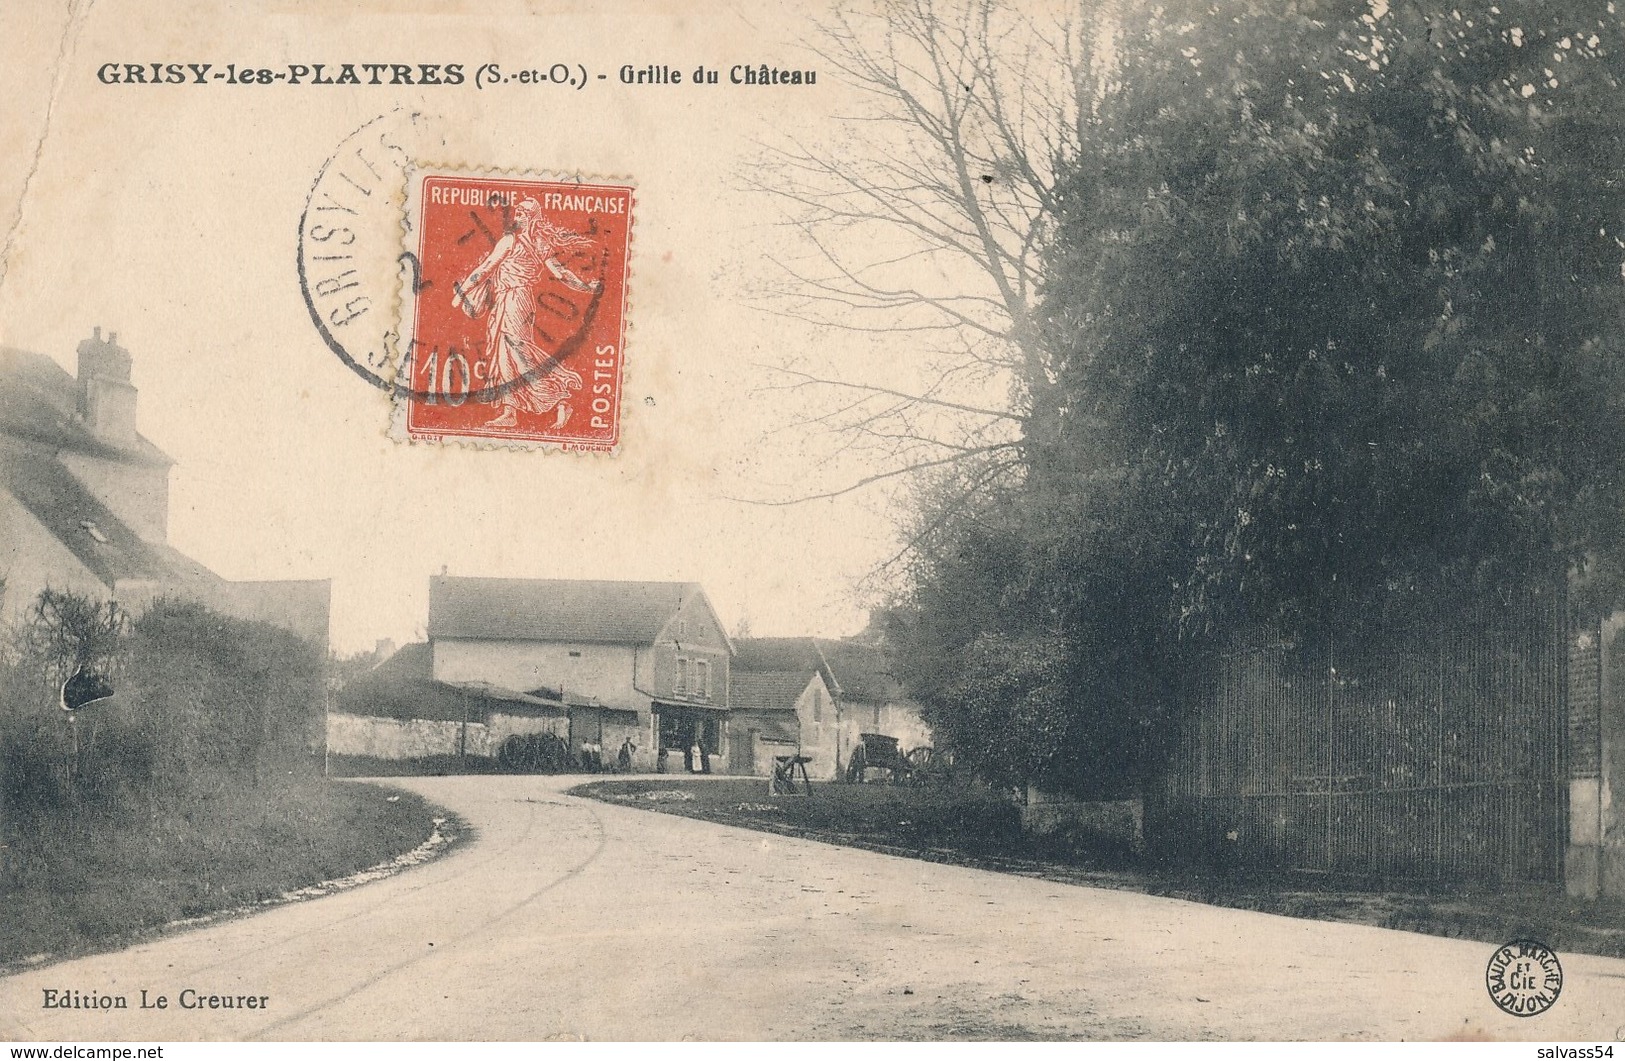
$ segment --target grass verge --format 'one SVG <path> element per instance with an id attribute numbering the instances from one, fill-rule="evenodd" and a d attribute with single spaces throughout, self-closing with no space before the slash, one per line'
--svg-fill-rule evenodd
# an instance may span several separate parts
<path id="1" fill-rule="evenodd" d="M 63 814 L 37 819 L 14 831 L 0 855 L 0 969 L 106 949 L 177 921 L 253 906 L 295 890 L 385 863 L 427 841 L 441 812 L 414 793 L 373 785 L 319 780 L 268 784 L 206 798 L 195 795 L 148 804 L 143 812 Z"/>
<path id="2" fill-rule="evenodd" d="M 613 803 L 938 862 L 951 863 L 1086 886 L 1105 887 L 1302 918 L 1342 921 L 1497 944 L 1519 938 L 1535 938 L 1560 951 L 1625 957 L 1625 901 L 1571 899 L 1556 887 L 1478 885 L 1447 888 L 1404 882 L 1345 879 L 1303 874 L 1215 874 L 1148 864 L 1118 849 L 1066 850 L 1021 833 L 1017 808 L 992 794 L 972 789 L 926 789 L 834 785 L 816 786 L 811 797 L 768 797 L 764 781 L 692 782 L 661 780 L 591 782 L 571 792 Z"/>
<path id="3" fill-rule="evenodd" d="M 437 776 L 506 773 L 494 759 L 483 756 L 438 755 L 404 759 L 389 759 L 369 756 L 330 754 L 327 759 L 326 768 L 327 776 L 335 778 L 372 778 L 406 776 Z"/>

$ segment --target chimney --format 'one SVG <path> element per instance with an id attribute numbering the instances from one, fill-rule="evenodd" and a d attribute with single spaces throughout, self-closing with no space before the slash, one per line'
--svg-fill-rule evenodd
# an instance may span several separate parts
<path id="1" fill-rule="evenodd" d="M 130 382 L 132 360 L 130 354 L 117 344 L 117 333 L 112 331 L 104 341 L 100 326 L 96 326 L 92 338 L 82 341 L 77 348 L 79 390 L 77 410 L 80 419 L 98 440 L 116 447 L 130 449 L 136 445 L 136 389 Z"/>

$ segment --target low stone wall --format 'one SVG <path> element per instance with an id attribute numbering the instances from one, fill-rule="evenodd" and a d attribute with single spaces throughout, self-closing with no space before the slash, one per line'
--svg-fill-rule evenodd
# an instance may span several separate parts
<path id="1" fill-rule="evenodd" d="M 408 759 L 459 754 L 463 723 L 458 722 L 361 716 L 332 712 L 327 717 L 328 751 L 333 754 L 363 756 L 384 759 Z M 467 751 L 471 754 L 489 754 L 486 750 L 489 743 L 484 724 L 470 722 L 467 726 Z"/>
<path id="2" fill-rule="evenodd" d="M 1144 813 L 1142 799 L 1111 801 L 1079 801 L 1029 788 L 1020 816 L 1022 830 L 1029 835 L 1054 838 L 1081 848 L 1098 848 L 1103 844 L 1139 853 L 1144 848 Z"/>

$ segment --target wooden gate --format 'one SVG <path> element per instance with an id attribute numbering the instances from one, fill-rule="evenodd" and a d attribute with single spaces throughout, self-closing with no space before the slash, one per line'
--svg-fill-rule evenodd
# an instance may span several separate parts
<path id="1" fill-rule="evenodd" d="M 1150 802 L 1148 828 L 1221 864 L 1408 878 L 1560 881 L 1566 828 L 1566 654 L 1564 603 L 1556 593 L 1469 615 L 1446 616 L 1362 646 L 1334 642 L 1312 649 L 1258 633 L 1209 659 L 1192 680 L 1161 791 Z"/>

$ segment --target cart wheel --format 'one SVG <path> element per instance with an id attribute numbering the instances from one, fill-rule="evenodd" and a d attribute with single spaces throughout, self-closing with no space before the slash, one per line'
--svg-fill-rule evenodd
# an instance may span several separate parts
<path id="1" fill-rule="evenodd" d="M 853 751 L 846 770 L 845 779 L 849 784 L 862 784 L 865 780 L 865 772 L 867 764 L 865 751 L 862 745 L 858 745 Z"/>
<path id="2" fill-rule="evenodd" d="M 909 751 L 904 759 L 909 769 L 909 780 L 915 785 L 928 785 L 941 780 L 941 760 L 930 746 L 921 746 Z"/>
<path id="3" fill-rule="evenodd" d="M 505 770 L 512 772 L 519 772 L 523 767 L 526 742 L 522 736 L 512 735 L 503 741 L 499 749 L 498 756 L 499 765 Z"/>

